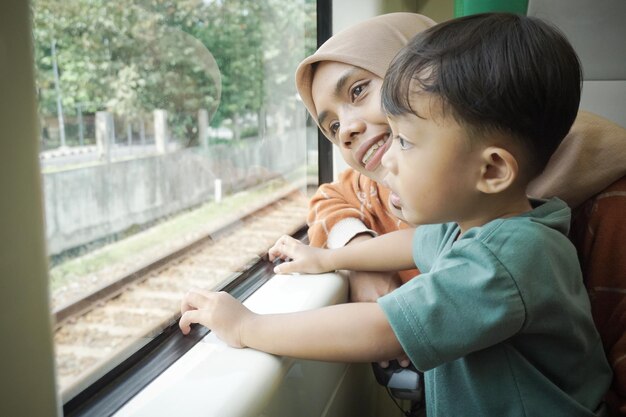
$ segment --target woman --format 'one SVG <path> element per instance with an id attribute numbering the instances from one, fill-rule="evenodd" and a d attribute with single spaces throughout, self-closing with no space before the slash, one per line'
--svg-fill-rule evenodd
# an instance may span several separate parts
<path id="1" fill-rule="evenodd" d="M 379 184 L 385 174 L 380 162 L 382 155 L 389 145 L 389 129 L 386 118 L 381 109 L 379 95 L 382 79 L 393 57 L 417 33 L 435 25 L 434 21 L 422 15 L 410 13 L 392 13 L 373 18 L 353 26 L 333 36 L 312 55 L 302 61 L 296 72 L 296 84 L 305 106 L 324 133 L 338 148 L 342 156 L 351 168 L 340 175 L 338 181 L 331 184 L 322 185 L 310 203 L 309 224 L 309 240 L 313 246 L 334 248 L 410 226 L 401 219 L 400 211 L 389 203 L 390 191 Z M 416 270 L 399 274 L 350 272 L 350 297 L 352 301 L 372 301 L 392 290 L 416 275 Z M 333 125 L 341 127 L 333 133 Z"/>
<path id="2" fill-rule="evenodd" d="M 338 148 L 342 156 L 351 168 L 340 174 L 337 182 L 322 185 L 311 201 L 309 217 L 309 239 L 312 245 L 320 247 L 338 247 L 410 226 L 399 218 L 399 212 L 393 208 L 400 203 L 379 181 L 386 175 L 380 161 L 389 144 L 387 122 L 380 106 L 379 91 L 384 75 L 393 56 L 415 34 L 435 24 L 432 20 L 418 14 L 392 13 L 367 20 L 336 34 L 299 65 L 296 74 L 297 88 L 307 109 L 322 131 Z M 590 113 L 580 112 L 577 120 L 542 174 L 531 183 L 528 192 L 533 197 L 558 196 L 575 209 L 572 236 L 580 255 L 587 287 L 592 294 L 592 310 L 608 356 L 616 375 L 612 391 L 606 399 L 612 408 L 626 415 L 626 359 L 626 318 L 626 246 L 622 243 L 626 230 L 626 162 L 626 129 Z M 395 288 L 415 275 L 415 271 L 395 276 L 378 273 L 350 273 L 350 296 L 352 301 L 371 301 Z"/>

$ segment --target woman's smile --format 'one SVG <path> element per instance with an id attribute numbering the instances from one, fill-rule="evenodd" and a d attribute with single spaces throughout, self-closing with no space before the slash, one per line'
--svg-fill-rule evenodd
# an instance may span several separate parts
<path id="1" fill-rule="evenodd" d="M 355 158 L 369 171 L 374 171 L 379 167 L 384 154 L 388 149 L 391 143 L 389 134 L 386 132 L 363 142 L 356 151 Z"/>

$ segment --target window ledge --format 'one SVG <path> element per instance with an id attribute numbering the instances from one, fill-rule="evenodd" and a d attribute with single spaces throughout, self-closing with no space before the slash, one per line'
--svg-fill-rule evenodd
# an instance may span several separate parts
<path id="1" fill-rule="evenodd" d="M 260 414 L 277 391 L 283 379 L 293 364 L 294 359 L 272 355 L 251 349 L 236 349 L 228 347 L 210 332 L 206 337 L 145 388 L 114 415 L 118 417 L 153 417 L 179 415 L 192 416 L 227 416 L 240 417 Z M 348 294 L 347 280 L 337 272 L 319 275 L 278 275 L 272 278 L 243 303 L 253 311 L 264 314 L 300 311 L 345 302 Z"/>

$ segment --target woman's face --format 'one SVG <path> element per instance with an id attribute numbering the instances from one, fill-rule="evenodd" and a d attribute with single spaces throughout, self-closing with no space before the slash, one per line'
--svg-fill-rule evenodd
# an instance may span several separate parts
<path id="1" fill-rule="evenodd" d="M 317 65 L 312 84 L 312 96 L 318 115 L 318 122 L 323 132 L 339 149 L 344 159 L 352 168 L 380 183 L 388 172 L 381 164 L 382 157 L 391 144 L 389 127 L 380 102 L 381 78 L 359 67 L 332 61 L 323 61 Z"/>

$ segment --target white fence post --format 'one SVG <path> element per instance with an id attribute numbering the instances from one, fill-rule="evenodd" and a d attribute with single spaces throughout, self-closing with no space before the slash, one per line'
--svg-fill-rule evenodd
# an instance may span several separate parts
<path id="1" fill-rule="evenodd" d="M 157 153 L 162 154 L 167 153 L 168 141 L 169 131 L 168 133 L 167 116 L 167 110 L 158 109 L 153 111 L 154 117 L 154 126 L 155 142 Z"/>
<path id="2" fill-rule="evenodd" d="M 112 113 L 104 111 L 98 111 L 96 114 L 96 140 L 99 159 L 108 162 L 111 160 L 111 149 L 115 139 L 114 136 L 114 121 Z"/>
<path id="3" fill-rule="evenodd" d="M 222 180 L 220 179 L 215 179 L 214 186 L 214 199 L 216 203 L 220 203 L 222 199 Z"/>

